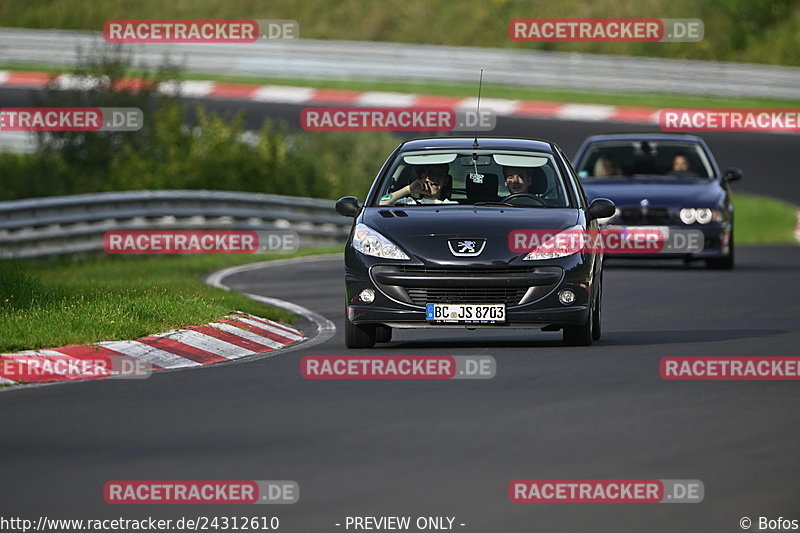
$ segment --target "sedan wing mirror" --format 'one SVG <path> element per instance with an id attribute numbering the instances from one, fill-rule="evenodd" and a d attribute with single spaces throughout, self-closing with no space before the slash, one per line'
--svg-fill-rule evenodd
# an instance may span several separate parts
<path id="1" fill-rule="evenodd" d="M 731 168 L 726 168 L 723 174 L 723 179 L 730 182 L 740 180 L 743 176 L 743 172 L 741 169 L 730 167 Z"/>
<path id="2" fill-rule="evenodd" d="M 588 208 L 589 220 L 607 218 L 613 216 L 615 213 L 616 208 L 614 203 L 610 200 L 605 198 L 597 198 L 591 202 Z"/>
<path id="3" fill-rule="evenodd" d="M 352 196 L 348 196 L 342 198 L 337 201 L 335 205 L 335 209 L 337 213 L 343 216 L 352 217 L 356 216 L 360 209 L 357 198 Z"/>

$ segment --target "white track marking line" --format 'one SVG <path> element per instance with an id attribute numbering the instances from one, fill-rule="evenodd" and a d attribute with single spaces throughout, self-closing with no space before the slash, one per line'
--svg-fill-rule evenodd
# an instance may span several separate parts
<path id="1" fill-rule="evenodd" d="M 304 103 L 309 101 L 314 95 L 317 89 L 302 87 L 290 87 L 269 85 L 265 85 L 256 89 L 250 97 L 250 100 L 269 102 L 294 103 Z"/>
<path id="2" fill-rule="evenodd" d="M 417 98 L 417 94 L 385 92 L 363 92 L 356 100 L 356 105 L 366 107 L 408 107 L 413 106 Z"/>
<path id="3" fill-rule="evenodd" d="M 284 346 L 284 344 L 256 334 L 248 330 L 242 329 L 230 324 L 217 322 L 208 324 L 210 326 L 231 334 L 235 335 L 241 338 L 265 345 L 274 349 L 278 349 Z"/>
<path id="4" fill-rule="evenodd" d="M 96 344 L 129 356 L 143 360 L 151 364 L 164 368 L 174 368 L 196 366 L 202 364 L 169 352 L 135 341 L 105 341 Z"/>
<path id="5" fill-rule="evenodd" d="M 610 120 L 611 115 L 614 113 L 616 108 L 614 106 L 598 105 L 574 104 L 566 104 L 558 108 L 555 116 L 560 119 L 575 120 L 602 121 Z"/>
<path id="6" fill-rule="evenodd" d="M 304 336 L 297 335 L 290 332 L 284 330 L 278 327 L 258 321 L 247 318 L 242 317 L 236 319 L 242 322 L 274 333 L 279 335 L 290 339 L 294 341 L 303 340 Z"/>
<path id="7" fill-rule="evenodd" d="M 238 346 L 193 330 L 181 330 L 157 335 L 157 337 L 164 337 L 175 341 L 216 355 L 228 359 L 235 359 L 255 353 L 251 350 Z"/>

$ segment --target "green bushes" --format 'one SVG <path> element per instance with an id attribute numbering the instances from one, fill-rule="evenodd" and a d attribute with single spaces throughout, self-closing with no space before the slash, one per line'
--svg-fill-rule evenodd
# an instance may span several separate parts
<path id="1" fill-rule="evenodd" d="M 129 59 L 116 52 L 97 51 L 75 72 L 91 80 L 89 90 L 77 92 L 51 90 L 37 97 L 37 106 L 138 107 L 144 111 L 144 127 L 138 132 L 57 132 L 37 137 L 38 151 L 28 155 L 0 153 L 0 200 L 108 191 L 151 189 L 207 189 L 247 191 L 327 198 L 337 198 L 344 195 L 364 195 L 386 157 L 399 142 L 387 132 L 290 132 L 285 123 L 265 122 L 259 132 L 246 132 L 243 114 L 222 117 L 197 107 L 195 123 L 187 127 L 188 110 L 178 98 L 161 94 L 148 87 L 140 91 L 112 90 L 113 85 L 130 71 Z M 176 76 L 176 70 L 167 66 L 155 72 L 144 71 L 144 78 L 155 84 Z"/>

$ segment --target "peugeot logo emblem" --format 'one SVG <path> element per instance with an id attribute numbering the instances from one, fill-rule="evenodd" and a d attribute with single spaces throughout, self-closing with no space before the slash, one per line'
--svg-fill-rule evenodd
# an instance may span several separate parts
<path id="1" fill-rule="evenodd" d="M 451 252 L 455 256 L 478 256 L 483 250 L 486 243 L 486 239 L 450 239 L 448 242 L 448 246 Z"/>

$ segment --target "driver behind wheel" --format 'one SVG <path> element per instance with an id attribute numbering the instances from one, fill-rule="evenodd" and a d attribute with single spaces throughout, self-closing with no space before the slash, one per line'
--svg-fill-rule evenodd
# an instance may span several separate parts
<path id="1" fill-rule="evenodd" d="M 541 168 L 519 167 L 503 166 L 503 172 L 505 181 L 505 185 L 510 194 L 543 194 L 547 189 L 547 177 L 545 173 Z"/>
<path id="2" fill-rule="evenodd" d="M 422 196 L 419 200 L 414 200 L 415 203 L 456 203 L 449 199 L 452 189 L 452 178 L 449 174 L 449 164 L 432 164 L 422 168 L 419 179 L 400 189 L 381 198 L 380 205 L 405 204 L 410 202 L 402 201 L 414 193 Z"/>

